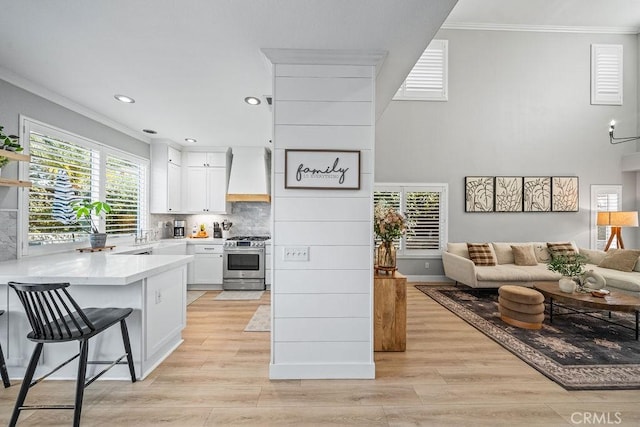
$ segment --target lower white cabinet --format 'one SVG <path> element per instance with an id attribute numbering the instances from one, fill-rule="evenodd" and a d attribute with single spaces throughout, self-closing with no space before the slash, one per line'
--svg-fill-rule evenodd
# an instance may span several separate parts
<path id="1" fill-rule="evenodd" d="M 223 281 L 223 245 L 209 245 L 205 244 L 199 245 L 188 245 L 188 254 L 194 254 L 194 261 L 189 265 L 187 282 L 190 285 L 214 285 L 221 286 Z M 190 290 L 195 288 L 190 286 Z"/>

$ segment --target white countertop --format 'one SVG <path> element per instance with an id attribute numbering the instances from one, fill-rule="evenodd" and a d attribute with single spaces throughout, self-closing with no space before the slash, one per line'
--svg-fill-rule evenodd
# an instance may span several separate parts
<path id="1" fill-rule="evenodd" d="M 190 255 L 129 255 L 112 252 L 81 253 L 77 252 L 66 252 L 52 255 L 25 257 L 18 260 L 0 262 L 0 284 L 5 284 L 9 281 L 40 283 L 63 282 L 86 285 L 126 285 L 134 282 L 189 263 L 195 258 Z"/>

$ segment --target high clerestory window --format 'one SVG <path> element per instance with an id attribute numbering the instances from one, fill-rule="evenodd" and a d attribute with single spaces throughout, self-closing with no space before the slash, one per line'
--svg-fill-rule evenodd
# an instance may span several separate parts
<path id="1" fill-rule="evenodd" d="M 54 245 L 85 243 L 88 237 L 89 228 L 87 224 L 76 220 L 72 207 L 73 202 L 79 200 L 105 200 L 112 208 L 112 212 L 99 222 L 99 229 L 115 237 L 128 236 L 147 226 L 147 178 L 148 161 L 143 159 L 56 128 L 25 118 L 22 141 L 26 141 L 31 160 L 28 169 L 28 176 L 32 184 L 25 202 L 27 212 L 26 219 L 26 243 L 23 254 L 27 253 L 29 248 L 34 252 L 46 251 Z"/>
<path id="2" fill-rule="evenodd" d="M 374 204 L 384 203 L 395 208 L 406 216 L 412 224 L 411 230 L 396 243 L 399 250 L 397 255 L 410 256 L 439 255 L 447 242 L 447 184 L 374 184 Z"/>
<path id="3" fill-rule="evenodd" d="M 419 59 L 397 92 L 393 99 L 398 100 L 448 101 L 448 40 L 432 40 Z"/>

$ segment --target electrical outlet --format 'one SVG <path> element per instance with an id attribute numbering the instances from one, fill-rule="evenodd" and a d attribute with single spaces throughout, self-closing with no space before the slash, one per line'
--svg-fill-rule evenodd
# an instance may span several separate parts
<path id="1" fill-rule="evenodd" d="M 429 269 L 430 268 L 430 264 L 429 262 L 425 262 L 425 269 Z"/>
<path id="2" fill-rule="evenodd" d="M 283 261 L 301 261 L 305 262 L 309 260 L 309 247 L 283 247 Z"/>

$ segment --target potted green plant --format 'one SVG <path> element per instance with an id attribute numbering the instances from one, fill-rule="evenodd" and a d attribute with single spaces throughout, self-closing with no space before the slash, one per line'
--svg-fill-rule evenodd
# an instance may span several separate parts
<path id="1" fill-rule="evenodd" d="M 99 217 L 102 212 L 107 213 L 111 212 L 111 207 L 107 202 L 84 200 L 75 202 L 72 206 L 78 220 L 83 219 L 87 220 L 89 223 L 91 228 L 91 232 L 89 236 L 89 240 L 92 248 L 101 248 L 105 247 L 107 236 L 106 232 L 101 234 L 93 217 Z"/>
<path id="2" fill-rule="evenodd" d="M 24 149 L 19 145 L 18 141 L 18 137 L 14 135 L 6 135 L 3 131 L 4 127 L 0 125 L 0 149 L 19 152 Z M 0 169 L 7 164 L 10 160 L 8 157 L 0 155 Z"/>
<path id="3" fill-rule="evenodd" d="M 576 286 L 581 289 L 582 285 L 581 276 L 585 273 L 584 265 L 586 264 L 587 258 L 581 254 L 557 254 L 552 256 L 547 268 L 550 270 L 559 273 L 564 277 L 560 279 L 559 284 L 560 290 L 567 293 L 571 293 L 575 290 Z"/>

